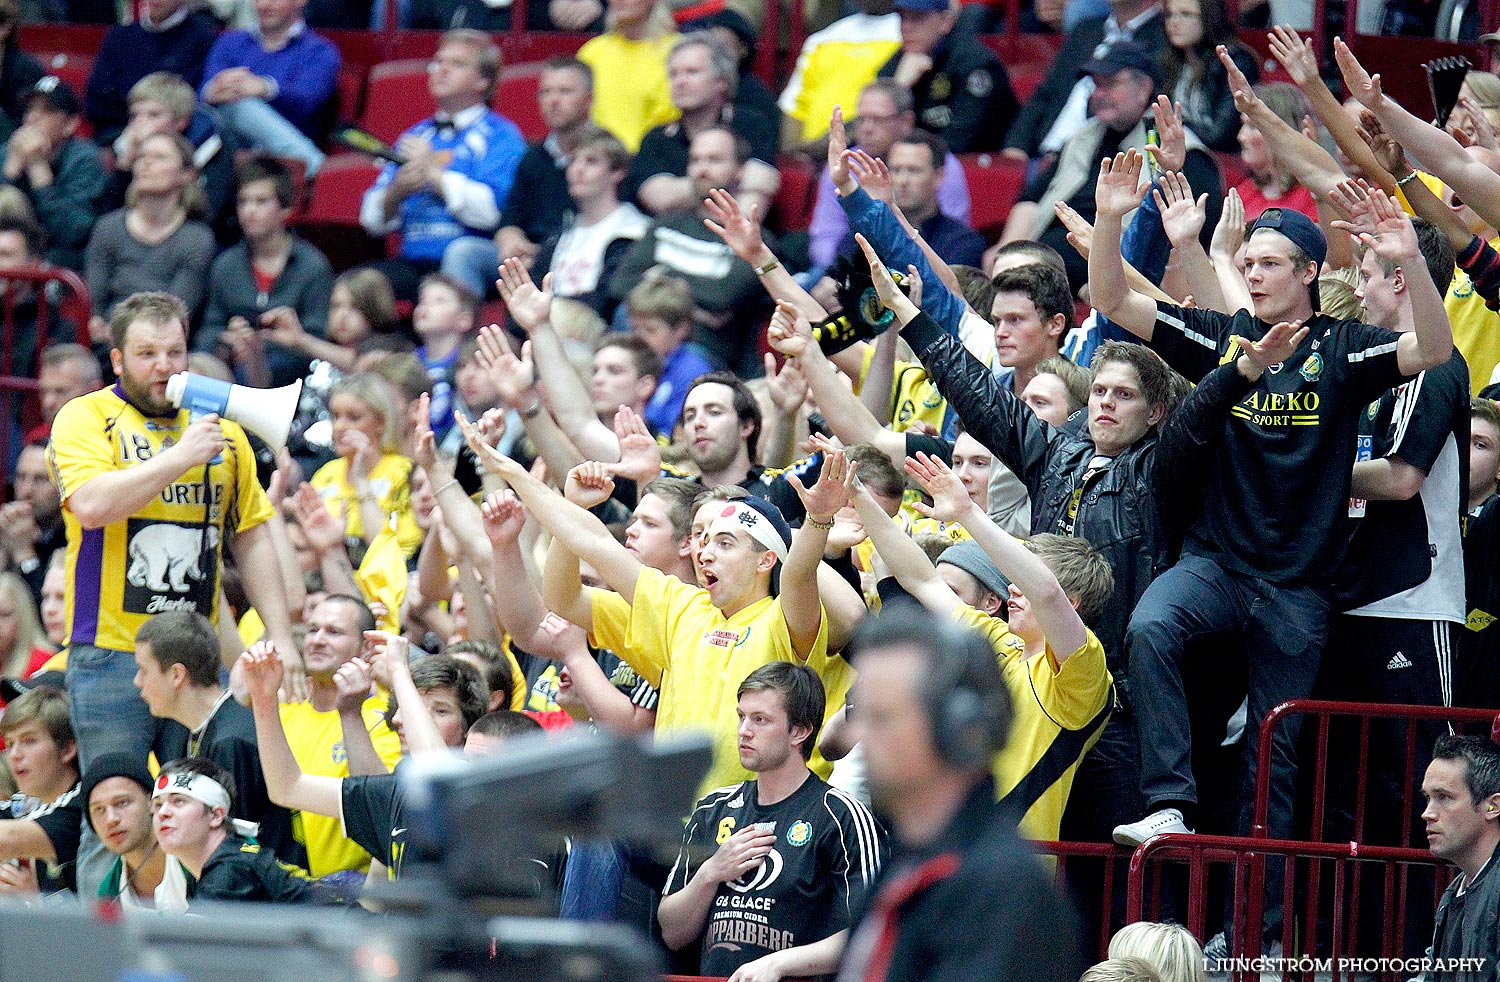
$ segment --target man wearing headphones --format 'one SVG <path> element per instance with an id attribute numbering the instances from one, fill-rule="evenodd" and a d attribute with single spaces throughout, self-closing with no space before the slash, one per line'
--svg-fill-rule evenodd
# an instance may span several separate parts
<path id="1" fill-rule="evenodd" d="M 666 883 L 658 914 L 665 943 L 676 950 L 702 938 L 700 974 L 763 982 L 788 976 L 807 977 L 832 973 L 842 956 L 854 910 L 861 906 L 886 854 L 886 836 L 866 806 L 817 777 L 807 766 L 825 713 L 824 687 L 816 672 L 804 665 L 776 662 L 756 668 L 739 686 L 737 696 L 739 760 L 756 778 L 711 792 L 699 801 L 684 830 L 682 849 Z"/>
<path id="2" fill-rule="evenodd" d="M 854 932 L 838 975 L 839 982 L 913 982 L 921 979 L 946 980 L 1026 978 L 1032 982 L 1073 982 L 1084 968 L 1071 913 L 1047 873 L 1018 837 L 1015 812 L 997 798 L 990 770 L 992 757 L 1004 748 L 1011 721 L 1011 700 L 989 641 L 980 633 L 931 616 L 907 601 L 894 601 L 860 625 L 847 651 L 861 675 L 851 721 L 866 754 L 867 778 L 877 813 L 889 820 L 895 840 L 892 858 Z"/>

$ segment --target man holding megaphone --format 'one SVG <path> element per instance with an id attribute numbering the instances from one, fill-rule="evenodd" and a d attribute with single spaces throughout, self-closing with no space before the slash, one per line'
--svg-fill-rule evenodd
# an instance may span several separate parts
<path id="1" fill-rule="evenodd" d="M 111 319 L 111 362 L 119 381 L 113 386 L 73 399 L 60 410 L 52 428 L 51 465 L 62 495 L 67 541 L 68 683 L 82 769 L 101 753 L 124 750 L 144 759 L 155 741 L 158 724 L 133 686 L 135 633 L 150 616 L 166 610 L 192 609 L 217 623 L 222 547 L 227 545 L 241 570 L 258 572 L 244 577 L 246 593 L 298 680 L 303 678 L 280 576 L 265 574 L 278 567 L 268 521 L 273 507 L 257 480 L 254 454 L 243 427 L 213 413 L 197 418 L 168 394 L 169 379 L 188 368 L 187 309 L 180 299 L 165 293 L 138 293 L 117 304 Z"/>

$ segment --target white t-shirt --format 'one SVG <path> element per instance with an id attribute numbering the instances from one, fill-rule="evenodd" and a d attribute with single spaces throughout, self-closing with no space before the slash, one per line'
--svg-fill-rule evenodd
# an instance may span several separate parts
<path id="1" fill-rule="evenodd" d="M 649 221 L 633 204 L 623 203 L 603 219 L 589 226 L 574 225 L 561 235 L 553 254 L 550 269 L 554 293 L 558 297 L 574 297 L 591 293 L 599 287 L 606 250 L 610 243 L 618 239 L 638 240 L 645 234 Z"/>

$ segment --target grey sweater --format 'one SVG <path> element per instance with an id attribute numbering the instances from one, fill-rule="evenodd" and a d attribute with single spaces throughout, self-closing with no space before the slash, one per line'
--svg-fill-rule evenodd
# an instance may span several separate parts
<path id="1" fill-rule="evenodd" d="M 216 245 L 212 231 L 205 223 L 188 220 L 161 244 L 145 245 L 130 235 L 126 227 L 126 209 L 119 209 L 103 217 L 94 228 L 85 253 L 85 274 L 96 314 L 108 318 L 114 304 L 138 291 L 165 291 L 178 297 L 186 303 L 190 312 L 196 313 L 204 300 L 208 268 L 214 257 Z"/>

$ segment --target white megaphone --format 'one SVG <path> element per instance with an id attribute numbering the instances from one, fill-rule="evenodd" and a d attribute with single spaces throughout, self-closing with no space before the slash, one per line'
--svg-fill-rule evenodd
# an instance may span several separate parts
<path id="1" fill-rule="evenodd" d="M 212 413 L 233 421 L 278 452 L 285 448 L 291 425 L 298 407 L 303 383 L 300 379 L 289 385 L 274 389 L 261 389 L 230 383 L 188 372 L 172 375 L 167 382 L 166 396 L 175 407 L 189 409 L 193 421 Z"/>

